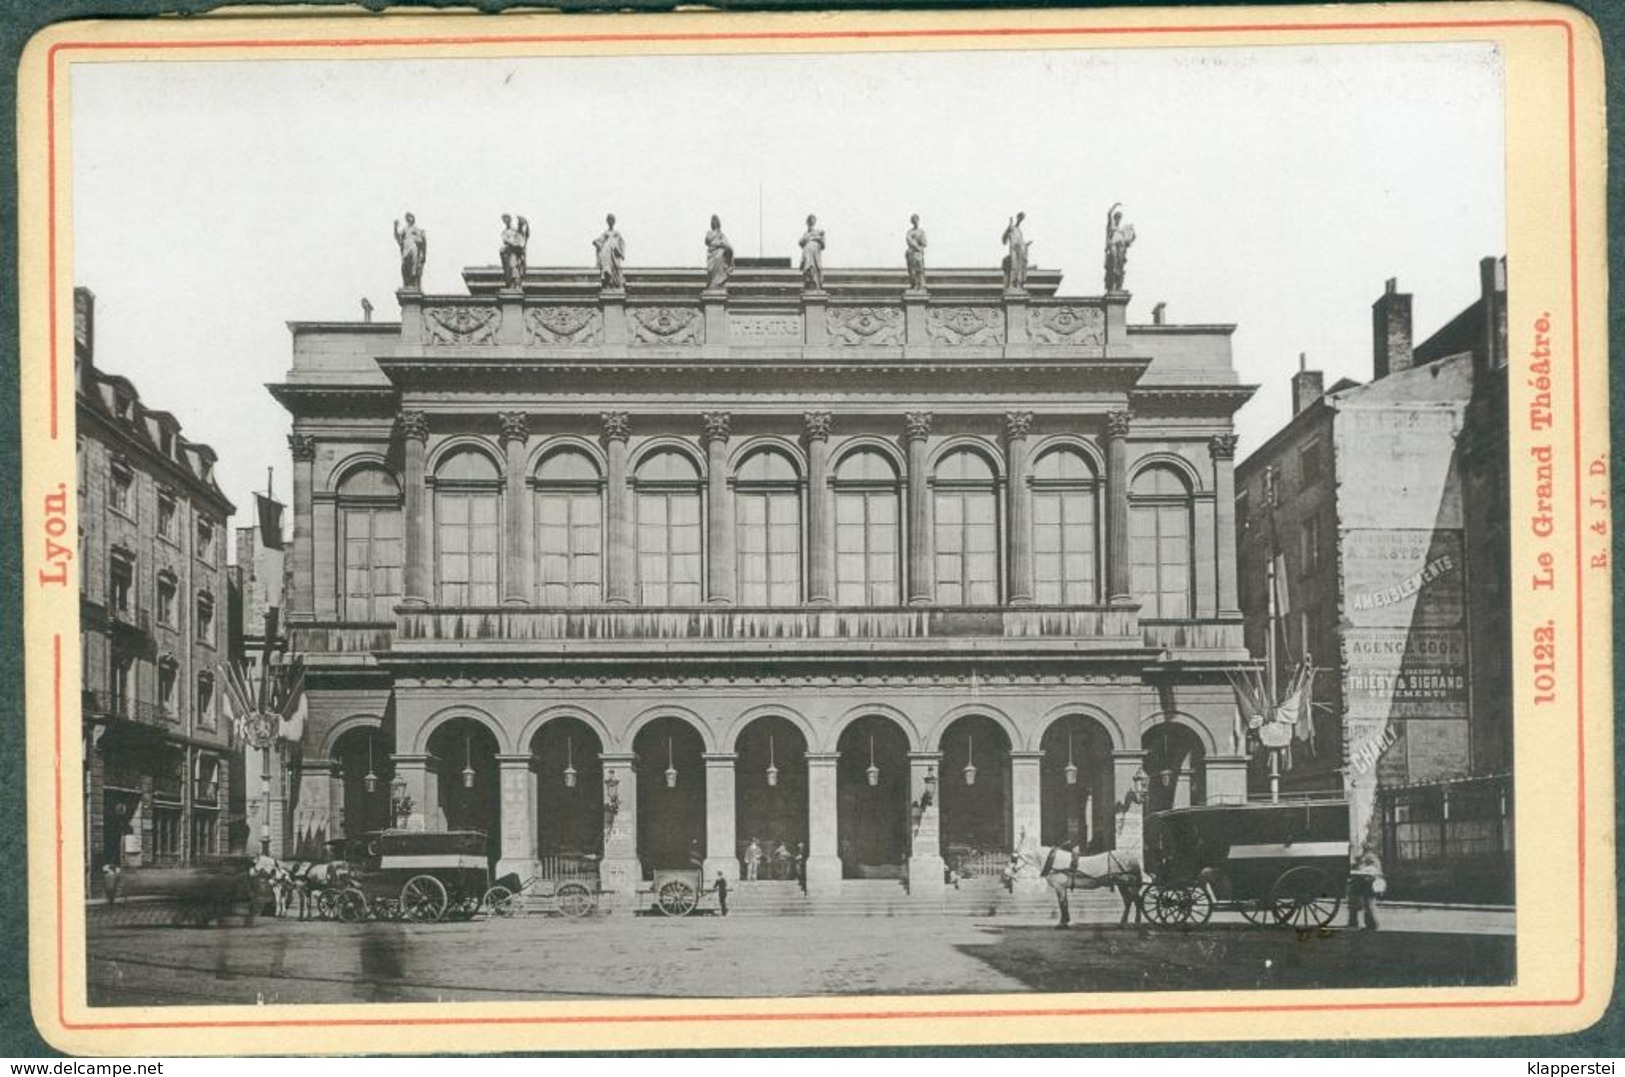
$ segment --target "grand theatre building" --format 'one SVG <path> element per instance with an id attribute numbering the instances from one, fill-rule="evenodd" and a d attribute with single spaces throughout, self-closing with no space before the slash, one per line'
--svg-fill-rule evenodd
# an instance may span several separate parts
<path id="1" fill-rule="evenodd" d="M 1226 326 L 1128 322 L 1129 294 L 1062 297 L 1059 272 L 1032 270 L 1023 290 L 1007 291 L 998 270 L 932 270 L 926 290 L 909 290 L 904 270 L 830 271 L 815 292 L 786 261 L 741 259 L 723 289 L 709 289 L 703 270 L 628 269 L 624 289 L 605 290 L 595 269 L 530 269 L 517 289 L 495 267 L 464 270 L 467 295 L 400 294 L 400 322 L 292 323 L 293 369 L 272 391 L 292 415 L 295 531 L 287 601 L 290 644 L 308 663 L 310 718 L 290 783 L 292 840 L 306 856 L 332 837 L 389 827 L 484 830 L 502 872 L 597 855 L 606 891 L 629 893 L 655 870 L 702 858 L 707 877 L 740 878 L 746 850 L 805 849 L 809 894 L 837 894 L 846 879 L 899 879 L 921 894 L 941 886 L 945 862 L 976 872 L 1018 848 L 1073 837 L 1092 851 L 1113 847 L 1115 808 L 1138 783 L 1155 807 L 1245 797 L 1246 774 L 1227 671 L 1248 660 L 1237 606 L 1232 415 L 1253 390 L 1236 382 Z"/>

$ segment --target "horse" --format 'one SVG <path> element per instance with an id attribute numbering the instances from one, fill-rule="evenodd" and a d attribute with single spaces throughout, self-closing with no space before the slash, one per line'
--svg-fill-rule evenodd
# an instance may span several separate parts
<path id="1" fill-rule="evenodd" d="M 1056 896 L 1060 917 L 1057 927 L 1063 929 L 1070 925 L 1069 892 L 1074 889 L 1095 889 L 1110 887 L 1118 891 L 1123 907 L 1119 925 L 1126 925 L 1132 910 L 1137 923 L 1142 917 L 1138 899 L 1145 878 L 1139 856 L 1133 852 L 1112 850 L 1088 856 L 1077 854 L 1069 842 L 1045 850 L 1041 863 L 1023 850 L 1021 854 L 1026 863 L 1034 868 Z"/>
<path id="2" fill-rule="evenodd" d="M 271 857 L 262 855 L 256 861 L 252 871 L 269 884 L 277 896 L 276 915 L 281 916 L 297 903 L 297 918 L 302 921 L 311 919 L 311 913 L 319 910 L 320 897 L 324 892 L 343 888 L 348 882 L 347 868 L 342 862 L 278 861 Z"/>

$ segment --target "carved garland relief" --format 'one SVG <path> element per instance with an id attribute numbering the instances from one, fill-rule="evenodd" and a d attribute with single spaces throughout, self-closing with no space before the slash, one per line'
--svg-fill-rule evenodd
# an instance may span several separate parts
<path id="1" fill-rule="evenodd" d="M 956 346 L 1000 345 L 1004 342 L 1004 313 L 999 308 L 960 307 L 933 307 L 928 310 L 926 322 L 927 334 L 934 343 Z"/>
<path id="2" fill-rule="evenodd" d="M 450 307 L 432 307 L 424 309 L 424 326 L 428 345 L 444 346 L 481 345 L 495 345 L 501 321 L 501 311 L 493 307 L 454 306 Z"/>
<path id="3" fill-rule="evenodd" d="M 546 306 L 525 310 L 525 344 L 530 345 L 597 345 L 602 340 L 602 318 L 598 309 L 582 306 Z"/>
<path id="4" fill-rule="evenodd" d="M 1079 306 L 1032 307 L 1027 332 L 1034 343 L 1047 344 L 1065 344 L 1079 346 L 1102 346 L 1105 342 L 1104 313 L 1099 307 Z"/>
<path id="5" fill-rule="evenodd" d="M 865 345 L 898 346 L 905 344 L 905 327 L 903 311 L 895 307 L 866 307 L 833 307 L 826 310 L 826 321 L 830 342 L 839 345 Z"/>
<path id="6" fill-rule="evenodd" d="M 701 313 L 697 308 L 661 307 L 634 308 L 629 311 L 633 343 L 651 345 L 696 345 L 704 343 L 704 325 Z"/>

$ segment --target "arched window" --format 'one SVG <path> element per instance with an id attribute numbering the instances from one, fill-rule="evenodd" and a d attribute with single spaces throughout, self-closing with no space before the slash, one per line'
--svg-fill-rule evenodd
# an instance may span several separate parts
<path id="1" fill-rule="evenodd" d="M 536 489 L 536 547 L 538 560 L 537 601 L 544 606 L 593 606 L 601 601 L 602 565 L 602 497 L 598 465 L 585 453 L 572 449 L 563 449 L 545 456 L 538 470 Z"/>
<path id="2" fill-rule="evenodd" d="M 1077 450 L 1062 446 L 1043 453 L 1036 461 L 1031 475 L 1035 601 L 1040 604 L 1087 605 L 1098 602 L 1097 578 L 1098 551 L 1096 474 L 1088 460 Z"/>
<path id="3" fill-rule="evenodd" d="M 740 602 L 745 605 L 792 606 L 801 601 L 801 535 L 799 482 L 795 467 L 785 455 L 769 449 L 752 453 L 740 464 L 736 476 L 735 502 L 738 537 L 738 581 Z"/>
<path id="4" fill-rule="evenodd" d="M 900 578 L 899 483 L 896 468 L 888 457 L 872 449 L 859 449 L 844 456 L 835 470 L 836 532 L 836 580 L 838 604 L 847 606 L 900 605 Z"/>
<path id="5" fill-rule="evenodd" d="M 438 595 L 441 606 L 490 606 L 498 604 L 500 533 L 500 473 L 492 460 L 482 452 L 466 449 L 452 453 L 442 461 L 435 474 Z"/>
<path id="6" fill-rule="evenodd" d="M 1144 618 L 1178 619 L 1191 617 L 1192 572 L 1191 523 L 1191 491 L 1183 475 L 1171 467 L 1155 464 L 1137 473 L 1130 488 L 1130 544 L 1133 588 Z"/>
<path id="7" fill-rule="evenodd" d="M 367 465 L 348 472 L 337 489 L 342 564 L 340 571 L 340 618 L 349 621 L 385 621 L 393 619 L 395 607 L 403 596 L 404 547 L 400 489 L 394 477 L 381 466 Z"/>
<path id="8" fill-rule="evenodd" d="M 641 604 L 653 606 L 697 605 L 702 601 L 701 534 L 702 527 L 700 474 L 692 459 L 679 451 L 667 449 L 654 451 L 642 459 L 636 468 L 638 577 Z"/>
<path id="9" fill-rule="evenodd" d="M 934 477 L 936 600 L 939 605 L 989 605 L 998 603 L 999 578 L 997 499 L 994 471 L 986 458 L 979 453 L 963 449 L 949 452 L 938 461 Z"/>

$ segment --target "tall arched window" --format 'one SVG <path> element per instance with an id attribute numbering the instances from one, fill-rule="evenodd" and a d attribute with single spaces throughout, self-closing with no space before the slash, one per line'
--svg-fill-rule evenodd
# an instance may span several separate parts
<path id="1" fill-rule="evenodd" d="M 858 606 L 900 604 L 899 476 L 890 458 L 872 449 L 859 449 L 843 456 L 835 470 L 836 532 L 836 581 L 838 605 Z"/>
<path id="2" fill-rule="evenodd" d="M 939 605 L 989 605 L 998 603 L 999 582 L 998 533 L 996 483 L 993 467 L 982 454 L 965 449 L 948 452 L 937 464 L 934 476 L 936 600 Z"/>
<path id="3" fill-rule="evenodd" d="M 394 608 L 403 596 L 404 543 L 400 488 L 392 474 L 381 466 L 367 465 L 348 471 L 337 489 L 342 564 L 339 571 L 341 619 L 351 621 L 386 621 L 394 618 Z"/>
<path id="4" fill-rule="evenodd" d="M 544 606 L 593 606 L 601 601 L 602 563 L 602 499 L 599 467 L 586 453 L 573 449 L 563 449 L 545 456 L 537 472 L 536 499 L 537 601 Z"/>
<path id="5" fill-rule="evenodd" d="M 1130 488 L 1130 543 L 1133 588 L 1144 618 L 1187 618 L 1191 616 L 1192 573 L 1191 522 L 1191 491 L 1183 475 L 1172 467 L 1154 464 L 1137 473 Z"/>
<path id="6" fill-rule="evenodd" d="M 501 538 L 500 513 L 500 472 L 489 456 L 475 450 L 459 450 L 444 458 L 435 473 L 438 589 L 438 603 L 449 606 L 488 606 L 497 605 Z"/>
<path id="7" fill-rule="evenodd" d="M 769 449 L 752 453 L 740 464 L 736 474 L 735 504 L 738 535 L 738 583 L 740 603 L 747 605 L 792 606 L 801 601 L 801 533 L 799 480 L 793 463 L 783 454 Z"/>
<path id="8" fill-rule="evenodd" d="M 698 605 L 702 599 L 701 534 L 702 530 L 700 473 L 694 463 L 686 454 L 670 449 L 654 451 L 641 460 L 636 469 L 638 574 L 641 604 L 653 606 Z"/>
<path id="9" fill-rule="evenodd" d="M 1097 477 L 1088 459 L 1075 449 L 1063 446 L 1043 453 L 1036 461 L 1031 475 L 1035 601 L 1040 604 L 1087 605 L 1098 602 Z"/>

